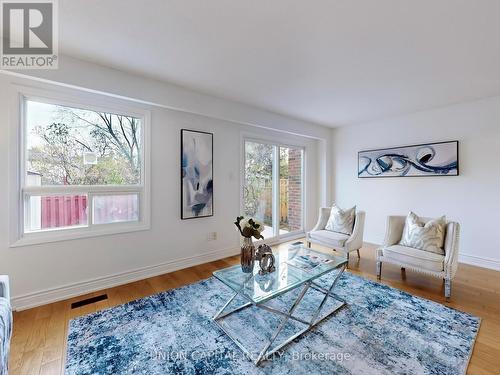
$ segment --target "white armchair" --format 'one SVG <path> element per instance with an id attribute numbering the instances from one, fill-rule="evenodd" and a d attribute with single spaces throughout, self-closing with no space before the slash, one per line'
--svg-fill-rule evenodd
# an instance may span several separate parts
<path id="1" fill-rule="evenodd" d="M 363 245 L 363 238 L 365 215 L 365 211 L 356 211 L 354 223 L 353 232 L 351 235 L 330 231 L 325 229 L 332 209 L 328 207 L 323 207 L 319 209 L 319 216 L 318 221 L 313 229 L 305 235 L 309 248 L 312 242 L 326 247 L 328 247 L 345 254 L 349 261 L 349 253 L 353 251 L 357 251 L 358 258 L 360 257 L 359 250 Z"/>
<path id="2" fill-rule="evenodd" d="M 422 250 L 399 245 L 403 233 L 406 216 L 388 216 L 386 233 L 383 245 L 377 251 L 377 278 L 381 279 L 382 263 L 384 262 L 393 264 L 405 269 L 407 268 L 413 271 L 444 279 L 445 285 L 445 296 L 448 301 L 451 294 L 451 282 L 455 275 L 458 267 L 458 255 L 460 228 L 459 222 L 447 222 L 446 228 L 444 249 L 445 253 L 444 255 L 434 253 Z M 430 220 L 429 218 L 420 218 L 424 223 Z"/>

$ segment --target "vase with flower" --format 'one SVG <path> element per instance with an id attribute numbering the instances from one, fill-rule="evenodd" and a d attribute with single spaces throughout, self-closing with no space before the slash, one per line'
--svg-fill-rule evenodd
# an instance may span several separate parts
<path id="1" fill-rule="evenodd" d="M 241 246 L 241 265 L 243 273 L 248 273 L 253 272 L 255 259 L 255 247 L 253 243 L 252 238 L 259 239 L 264 239 L 262 233 L 264 229 L 264 224 L 251 217 L 238 216 L 234 223 L 238 229 L 240 233 L 243 238 L 243 243 Z"/>

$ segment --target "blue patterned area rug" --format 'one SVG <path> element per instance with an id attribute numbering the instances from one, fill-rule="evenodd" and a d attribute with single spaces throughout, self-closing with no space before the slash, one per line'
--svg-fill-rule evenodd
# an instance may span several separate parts
<path id="1" fill-rule="evenodd" d="M 480 323 L 479 318 L 345 272 L 339 281 L 335 292 L 348 303 L 336 314 L 326 319 L 312 330 L 295 340 L 257 368 L 211 319 L 233 293 L 219 281 L 213 278 L 71 320 L 69 327 L 66 374 L 310 374 L 465 374 Z M 230 316 L 226 321 L 227 327 L 232 327 L 239 334 L 246 347 L 260 349 L 280 319 L 275 316 L 253 306 Z M 295 314 L 305 317 L 321 302 L 321 294 L 310 290 Z M 275 307 L 283 308 L 292 304 L 299 289 L 272 301 Z M 289 323 L 281 336 L 288 335 L 300 326 Z M 332 276 L 326 275 L 318 283 L 330 284 Z"/>

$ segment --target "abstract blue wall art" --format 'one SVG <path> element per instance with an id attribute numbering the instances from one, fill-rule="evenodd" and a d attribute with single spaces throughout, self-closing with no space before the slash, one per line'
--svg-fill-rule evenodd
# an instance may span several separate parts
<path id="1" fill-rule="evenodd" d="M 415 145 L 382 149 L 361 151 L 358 154 L 358 178 L 364 178 L 389 177 L 409 177 L 432 176 L 459 176 L 459 164 L 458 141 L 443 142 Z"/>
<path id="2" fill-rule="evenodd" d="M 213 216 L 213 134 L 211 133 L 181 129 L 181 219 L 187 219 Z"/>

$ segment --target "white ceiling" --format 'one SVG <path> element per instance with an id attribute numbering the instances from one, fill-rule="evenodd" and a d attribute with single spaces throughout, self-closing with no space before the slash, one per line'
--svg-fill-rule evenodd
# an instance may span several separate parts
<path id="1" fill-rule="evenodd" d="M 104 65 L 174 83 L 203 92 L 243 102 L 295 117 L 331 126 L 346 125 L 449 104 L 500 94 L 500 0 L 186 0 L 62 0 L 60 4 L 61 53 Z"/>

